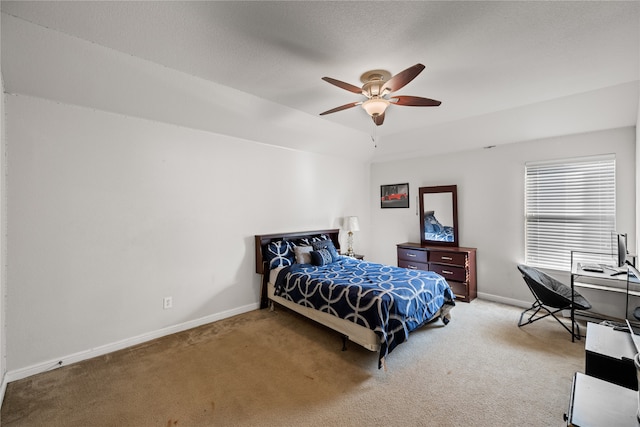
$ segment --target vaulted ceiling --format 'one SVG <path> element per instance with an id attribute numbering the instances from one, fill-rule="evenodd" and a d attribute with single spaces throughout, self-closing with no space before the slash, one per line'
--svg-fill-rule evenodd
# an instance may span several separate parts
<path id="1" fill-rule="evenodd" d="M 305 115 L 305 129 L 309 135 L 322 134 L 329 128 L 346 133 L 363 156 L 375 161 L 474 148 L 558 135 L 635 125 L 639 100 L 640 6 L 638 2 L 582 1 L 360 2 L 291 1 L 225 2 L 99 2 L 14 2 L 2 1 L 3 15 L 54 31 L 246 94 L 253 105 L 237 106 L 247 110 L 247 120 L 261 115 L 266 132 L 270 131 L 264 119 L 275 104 Z M 360 87 L 360 75 L 370 69 L 383 69 L 395 74 L 417 63 L 423 63 L 427 69 L 396 94 L 426 97 L 443 101 L 440 107 L 389 106 L 384 124 L 378 128 L 360 107 L 322 116 L 319 112 L 364 98 L 320 80 L 325 75 Z M 20 72 L 6 64 L 3 42 L 3 72 L 7 91 L 21 91 Z M 300 149 L 322 152 L 322 141 L 312 141 L 306 145 L 300 140 Z M 295 140 L 282 143 L 296 149 Z M 282 122 L 273 125 L 285 129 L 289 124 Z"/>

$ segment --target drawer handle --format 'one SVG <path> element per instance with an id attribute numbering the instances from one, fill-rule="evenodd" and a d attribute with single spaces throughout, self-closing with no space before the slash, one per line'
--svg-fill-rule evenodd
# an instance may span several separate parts
<path id="1" fill-rule="evenodd" d="M 410 253 L 405 254 L 409 257 L 416 257 L 416 255 L 411 253 Z"/>
<path id="2" fill-rule="evenodd" d="M 408 270 L 409 269 L 413 269 L 415 270 L 418 268 L 415 266 L 411 265 L 407 265 Z"/>
<path id="3" fill-rule="evenodd" d="M 452 275 L 453 273 L 452 271 L 444 270 L 442 270 L 442 271 L 443 274 L 447 274 Z"/>
<path id="4" fill-rule="evenodd" d="M 452 257 L 442 256 L 441 259 L 444 260 L 450 260 L 448 261 L 452 260 Z"/>

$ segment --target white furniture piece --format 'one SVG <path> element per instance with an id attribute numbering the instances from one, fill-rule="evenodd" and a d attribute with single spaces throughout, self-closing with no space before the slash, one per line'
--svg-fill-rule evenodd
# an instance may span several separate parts
<path id="1" fill-rule="evenodd" d="M 640 426 L 637 416 L 638 404 L 638 392 L 606 381 L 577 372 L 574 376 L 570 402 L 568 412 L 565 416 L 566 425 L 578 427 L 610 427 L 615 426 L 636 427 Z"/>

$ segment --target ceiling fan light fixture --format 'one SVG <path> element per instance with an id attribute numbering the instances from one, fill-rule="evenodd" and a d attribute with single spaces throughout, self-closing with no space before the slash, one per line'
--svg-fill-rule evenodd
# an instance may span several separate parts
<path id="1" fill-rule="evenodd" d="M 391 94 L 401 89 L 413 80 L 426 67 L 419 63 L 393 76 L 387 70 L 374 70 L 368 71 L 361 75 L 360 79 L 363 84 L 362 88 L 328 77 L 321 77 L 324 81 L 350 92 L 364 95 L 367 99 L 366 101 L 354 102 L 320 113 L 320 116 L 340 111 L 361 105 L 377 126 L 383 125 L 385 118 L 385 111 L 390 104 L 401 106 L 430 107 L 439 106 L 441 102 L 433 99 L 411 96 L 392 96 Z"/>
<path id="2" fill-rule="evenodd" d="M 363 109 L 372 117 L 378 116 L 384 113 L 387 107 L 390 103 L 389 101 L 383 98 L 373 98 L 366 101 L 362 104 Z"/>

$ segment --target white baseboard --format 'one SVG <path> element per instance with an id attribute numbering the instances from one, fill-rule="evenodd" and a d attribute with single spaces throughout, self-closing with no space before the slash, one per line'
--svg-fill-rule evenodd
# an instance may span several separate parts
<path id="1" fill-rule="evenodd" d="M 504 297 L 496 295 L 478 292 L 478 298 L 491 301 L 505 304 L 518 307 L 528 308 L 532 305 L 532 301 L 525 301 L 509 298 Z"/>
<path id="2" fill-rule="evenodd" d="M 255 303 L 200 318 L 190 321 L 170 326 L 165 328 L 140 335 L 109 344 L 79 352 L 16 370 L 8 371 L 5 375 L 2 382 L 1 396 L 3 400 L 7 382 L 18 380 L 47 371 L 109 353 L 169 335 L 240 314 L 254 310 L 259 309 L 259 304 Z"/>

